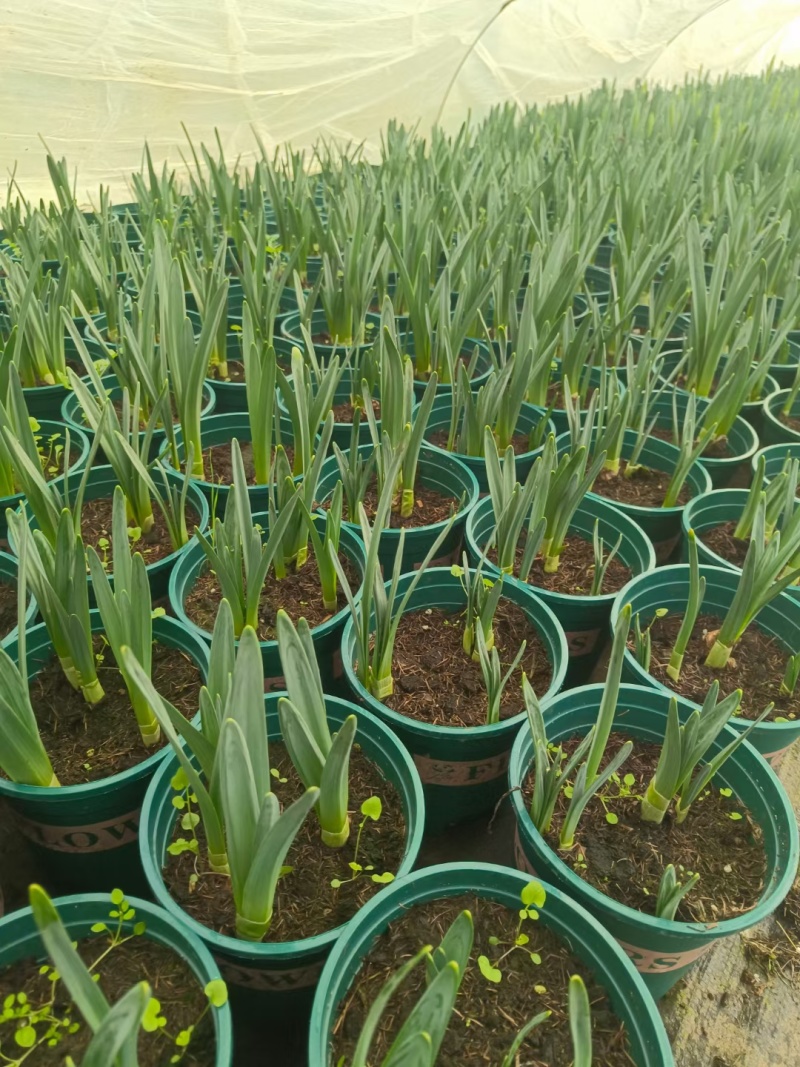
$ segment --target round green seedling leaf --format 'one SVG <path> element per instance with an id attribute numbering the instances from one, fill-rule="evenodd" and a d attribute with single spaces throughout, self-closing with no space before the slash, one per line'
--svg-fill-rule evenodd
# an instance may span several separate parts
<path id="1" fill-rule="evenodd" d="M 488 958 L 484 955 L 478 956 L 478 963 L 481 973 L 486 980 L 496 984 L 500 982 L 502 978 L 502 974 L 500 970 L 492 965 Z"/>
<path id="2" fill-rule="evenodd" d="M 226 1004 L 228 999 L 228 992 L 226 984 L 222 979 L 214 979 L 206 985 L 204 991 L 209 1001 L 213 1007 L 220 1008 Z"/>
<path id="3" fill-rule="evenodd" d="M 361 814 L 375 821 L 379 821 L 382 813 L 382 802 L 378 796 L 370 796 L 361 804 Z"/>
<path id="4" fill-rule="evenodd" d="M 524 885 L 520 895 L 522 902 L 527 907 L 533 906 L 538 908 L 544 905 L 546 898 L 546 891 L 540 882 L 533 880 Z"/>

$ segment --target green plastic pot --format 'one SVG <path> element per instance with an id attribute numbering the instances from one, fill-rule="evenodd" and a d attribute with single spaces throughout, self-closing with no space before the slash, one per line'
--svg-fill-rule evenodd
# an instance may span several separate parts
<path id="1" fill-rule="evenodd" d="M 472 456 L 459 452 L 451 453 L 446 449 L 431 443 L 430 437 L 440 431 L 448 431 L 450 425 L 451 395 L 435 397 L 425 436 L 429 447 L 439 454 L 446 456 L 451 454 L 456 456 L 475 476 L 481 494 L 488 493 L 489 487 L 486 471 L 486 459 L 482 456 Z M 514 432 L 527 435 L 542 422 L 545 416 L 544 409 L 524 402 Z M 522 483 L 536 460 L 543 450 L 543 445 L 515 457 L 517 478 Z M 549 418 L 544 436 L 555 431 L 555 426 Z"/>
<path id="2" fill-rule="evenodd" d="M 529 588 L 549 607 L 565 631 L 569 658 L 567 685 L 581 684 L 587 680 L 604 645 L 609 617 L 615 594 L 609 593 L 595 597 L 554 592 L 532 584 L 522 583 L 516 577 L 508 576 L 505 581 Z M 655 552 L 649 539 L 636 523 L 614 508 L 611 502 L 587 494 L 577 509 L 569 528 L 571 534 L 580 536 L 591 543 L 595 522 L 606 546 L 614 546 L 621 533 L 623 537 L 618 554 L 619 560 L 635 574 L 645 573 L 655 568 Z M 484 557 L 485 548 L 496 525 L 491 502 L 488 498 L 481 501 L 468 518 L 465 533 L 468 552 L 473 563 Z M 487 559 L 483 565 L 488 575 L 497 575 L 501 572 L 496 565 Z"/>
<path id="3" fill-rule="evenodd" d="M 251 431 L 248 413 L 230 412 L 225 414 L 214 414 L 201 420 L 201 445 L 203 449 L 222 444 L 229 445 L 235 437 L 240 443 L 251 441 Z M 192 477 L 191 482 L 198 487 L 208 501 L 216 515 L 223 517 L 230 486 L 223 484 Z M 269 486 L 265 485 L 248 485 L 248 494 L 253 510 L 266 511 L 269 503 Z M 183 469 L 175 470 L 170 452 L 165 443 L 160 457 L 164 466 L 174 471 L 177 477 L 182 480 L 187 476 Z M 176 445 L 182 466 L 184 457 L 181 426 L 177 426 L 175 435 Z M 283 444 L 292 444 L 292 439 L 289 433 L 282 433 Z"/>
<path id="4" fill-rule="evenodd" d="M 140 841 L 141 860 L 151 893 L 176 924 L 189 930 L 205 944 L 217 962 L 224 978 L 229 984 L 257 995 L 253 1005 L 261 1012 L 272 1009 L 281 1012 L 298 1000 L 310 1000 L 327 956 L 349 923 L 335 927 L 322 934 L 287 942 L 249 942 L 218 933 L 189 916 L 169 894 L 161 871 L 178 813 L 172 805 L 173 792 L 170 781 L 178 768 L 177 756 L 170 754 L 153 778 L 143 806 Z M 351 713 L 358 716 L 357 742 L 365 755 L 377 765 L 386 779 L 394 785 L 401 798 L 406 826 L 405 851 L 397 873 L 400 877 L 411 870 L 417 858 L 422 840 L 424 816 L 424 800 L 418 774 L 405 750 L 389 729 L 367 712 L 340 698 L 326 695 L 326 708 L 329 722 L 337 729 Z M 264 697 L 270 741 L 277 742 L 281 737 L 277 710 L 278 694 Z"/>
<path id="5" fill-rule="evenodd" d="M 762 445 L 768 445 L 789 443 L 793 444 L 800 443 L 800 433 L 783 423 L 780 419 L 779 414 L 788 398 L 790 390 L 785 389 L 768 396 L 763 403 L 763 419 L 760 431 L 760 437 Z M 800 395 L 794 401 L 790 409 L 790 417 L 800 419 Z"/>
<path id="6" fill-rule="evenodd" d="M 63 422 L 69 427 L 71 435 L 76 429 L 84 434 L 92 441 L 94 433 L 85 420 L 75 392 L 69 391 L 62 404 L 61 415 Z M 108 398 L 112 401 L 122 401 L 123 390 L 114 374 L 107 374 L 101 380 Z M 201 413 L 203 418 L 215 412 L 217 399 L 214 391 L 207 382 L 203 390 L 203 405 Z M 152 452 L 154 456 L 161 447 L 165 439 L 165 430 L 156 428 L 151 438 Z M 141 432 L 140 439 L 144 438 L 144 431 Z"/>
<path id="7" fill-rule="evenodd" d="M 314 349 L 319 360 L 327 361 L 337 352 L 342 359 L 349 349 L 354 348 L 355 352 L 362 352 L 372 347 L 380 324 L 380 316 L 369 312 L 365 317 L 365 341 L 355 346 L 340 341 L 337 345 L 314 342 Z M 293 345 L 303 351 L 306 345 L 300 329 L 301 315 L 299 311 L 288 313 L 283 319 L 280 328 L 282 336 Z M 310 333 L 312 337 L 317 334 L 330 332 L 325 312 L 320 308 L 316 308 L 311 314 Z"/>
<path id="8" fill-rule="evenodd" d="M 516 870 L 484 863 L 448 863 L 425 868 L 398 880 L 363 907 L 342 936 L 327 961 L 316 992 L 310 1024 L 308 1062 L 316 1067 L 331 1065 L 330 1037 L 343 1003 L 358 981 L 358 974 L 375 941 L 391 923 L 401 920 L 409 908 L 469 893 L 492 900 L 516 911 L 519 907 L 520 893 L 530 879 Z M 536 923 L 555 933 L 588 968 L 607 992 L 614 1011 L 625 1026 L 635 1064 L 639 1067 L 675 1067 L 668 1038 L 655 1005 L 639 975 L 611 937 L 591 915 L 554 885 L 544 883 L 547 896 Z M 483 1024 L 491 1026 L 489 1005 Z"/>
<path id="9" fill-rule="evenodd" d="M 0 776 L 0 797 L 6 800 L 22 832 L 29 840 L 58 886 L 75 890 L 106 889 L 122 886 L 139 892 L 144 890 L 137 843 L 140 814 L 146 790 L 153 775 L 168 753 L 166 745 L 132 768 L 94 782 L 49 788 L 15 784 Z M 182 651 L 196 664 L 205 683 L 208 669 L 208 647 L 173 618 L 163 616 L 153 620 L 153 632 L 156 642 Z M 46 626 L 40 623 L 27 631 L 27 661 L 29 679 L 34 678 L 54 653 Z M 99 613 L 94 609 L 91 613 L 92 632 L 102 631 Z M 18 644 L 14 640 L 5 650 L 16 661 Z"/>
<path id="10" fill-rule="evenodd" d="M 195 544 L 192 537 L 187 544 L 163 557 L 159 560 L 146 566 L 146 571 L 153 600 L 157 600 L 166 595 L 172 570 L 180 559 Z M 104 465 L 92 468 L 87 478 L 84 500 L 106 499 L 111 500 L 118 481 L 112 466 Z M 190 483 L 187 492 L 187 503 L 194 508 L 198 516 L 197 528 L 203 532 L 208 529 L 209 519 L 209 505 L 205 497 L 196 484 Z M 89 588 L 90 601 L 94 605 L 94 593 L 91 575 L 87 573 L 86 581 Z M 78 489 L 77 480 L 72 480 L 70 487 L 70 500 L 74 502 Z M 164 521 L 159 508 L 154 504 L 154 514 L 157 521 Z M 39 525 L 31 514 L 28 518 L 31 529 L 36 529 Z M 17 553 L 17 546 L 11 536 L 9 542 L 12 552 Z M 178 480 L 174 472 L 169 469 L 168 478 L 173 481 Z M 108 576 L 113 587 L 113 571 L 109 571 Z"/>
<path id="11" fill-rule="evenodd" d="M 171 609 L 186 628 L 210 645 L 212 633 L 201 628 L 187 616 L 184 604 L 206 564 L 206 557 L 198 541 L 194 538 L 188 550 L 171 574 L 169 585 L 169 594 Z M 341 634 L 350 609 L 346 604 L 325 622 L 311 630 L 312 637 L 325 691 L 336 684 L 343 674 L 341 650 Z M 264 674 L 265 693 L 286 689 L 276 640 L 260 642 Z M 344 553 L 358 571 L 359 580 L 358 597 L 365 566 L 365 551 L 362 541 L 349 529 L 342 527 L 340 539 L 340 551 Z M 254 522 L 260 525 L 265 536 L 269 529 L 269 516 L 265 513 L 254 515 Z M 321 534 L 325 527 L 326 514 L 315 514 L 314 521 Z"/>
<path id="12" fill-rule="evenodd" d="M 661 564 L 669 560 L 679 543 L 681 536 L 681 520 L 684 504 L 673 507 L 646 507 L 612 500 L 590 491 L 586 499 L 603 499 L 636 523 L 648 537 L 654 546 L 657 563 Z M 647 437 L 638 462 L 647 467 L 669 473 L 673 471 L 679 455 L 678 447 L 654 437 Z M 704 467 L 696 461 L 690 469 L 685 483 L 692 497 L 712 489 L 710 476 Z M 631 454 L 636 443 L 637 436 L 634 430 L 625 430 L 621 456 L 626 460 Z M 556 440 L 559 454 L 570 451 L 570 434 L 563 434 Z"/>
<path id="13" fill-rule="evenodd" d="M 800 360 L 800 331 L 791 331 L 787 338 L 785 350 L 779 353 L 773 361 L 770 367 L 770 374 L 778 383 L 781 390 L 790 388 L 794 382 Z"/>
<path id="14" fill-rule="evenodd" d="M 768 764 L 748 742 L 742 743 L 714 778 L 715 784 L 732 789 L 762 829 L 767 865 L 765 887 L 755 908 L 731 919 L 707 924 L 658 919 L 616 901 L 580 878 L 545 841 L 533 824 L 521 788 L 534 761 L 530 730 L 525 724 L 514 743 L 509 773 L 510 794 L 517 824 L 517 866 L 551 882 L 589 911 L 618 942 L 630 957 L 654 998 L 665 994 L 715 942 L 752 927 L 768 917 L 779 905 L 793 884 L 798 861 L 798 830 L 793 810 L 781 784 Z M 645 686 L 625 685 L 621 686 L 614 728 L 634 738 L 659 745 L 664 739 L 670 695 Z M 577 735 L 584 735 L 595 723 L 604 685 L 584 686 L 558 696 L 544 712 L 549 742 L 555 744 Z M 715 754 L 734 739 L 734 730 L 728 725 L 714 743 L 710 752 Z M 684 721 L 695 707 L 687 701 L 679 700 L 679 714 Z"/>
<path id="15" fill-rule="evenodd" d="M 718 567 L 725 567 L 740 573 L 742 569 L 729 562 L 706 545 L 703 540 L 704 532 L 722 523 L 740 518 L 749 495 L 749 491 L 744 489 L 715 489 L 692 499 L 686 507 L 682 519 L 684 550 L 684 560 L 688 560 L 688 534 L 691 529 L 695 533 L 699 562 Z"/>
<path id="16" fill-rule="evenodd" d="M 17 558 L 13 555 L 0 551 L 0 579 L 4 584 L 17 586 L 19 567 Z M 38 607 L 34 597 L 30 593 L 28 588 L 28 604 L 25 616 L 26 629 L 32 627 L 38 613 Z M 15 645 L 18 632 L 18 628 L 16 624 L 7 634 L 0 639 L 0 648 L 6 649 L 11 644 Z"/>
<path id="17" fill-rule="evenodd" d="M 355 628 L 351 617 L 345 625 L 342 641 L 342 656 L 347 683 L 357 700 L 390 728 L 411 753 L 425 789 L 427 819 L 426 831 L 436 833 L 448 826 L 492 811 L 505 790 L 505 776 L 513 738 L 525 716 L 525 711 L 495 724 L 472 727 L 437 726 L 395 712 L 371 695 L 358 678 L 354 665 L 357 653 Z M 537 695 L 544 702 L 550 700 L 563 686 L 567 664 L 567 645 L 563 630 L 553 613 L 531 590 L 519 583 L 507 583 L 503 595 L 522 609 L 546 648 L 553 675 L 548 690 Z M 453 576 L 448 568 L 431 568 L 425 572 L 411 597 L 407 611 L 421 610 L 430 607 L 459 611 L 466 607 L 466 595 L 459 579 Z M 400 580 L 399 595 L 403 595 L 411 580 L 412 575 L 403 575 Z"/>
<path id="18" fill-rule="evenodd" d="M 70 479 L 79 481 L 90 451 L 90 443 L 86 434 L 80 430 L 70 428 L 70 449 L 77 452 L 76 458 L 70 466 Z M 6 509 L 16 509 L 24 499 L 24 493 L 18 493 L 0 499 L 0 539 L 8 539 L 8 528 L 6 518 Z M 58 435 L 62 444 L 65 444 L 65 425 L 60 422 L 40 419 L 37 434 L 44 446 L 51 436 Z M 63 474 L 51 479 L 51 484 L 63 487 L 64 479 Z"/>
<path id="19" fill-rule="evenodd" d="M 464 501 L 458 512 L 454 523 L 431 565 L 450 564 L 460 559 L 463 530 L 469 514 L 479 497 L 478 483 L 473 473 L 455 456 L 433 450 L 430 446 L 422 445 L 417 472 L 417 479 L 422 485 L 459 500 L 463 497 Z M 403 553 L 403 571 L 417 569 L 446 524 L 447 519 L 429 525 L 406 530 Z M 317 492 L 317 500 L 322 504 L 328 501 L 340 479 L 339 468 L 335 456 L 329 456 L 323 464 Z M 399 542 L 400 530 L 391 528 L 382 531 L 379 549 L 379 559 L 382 569 L 391 571 Z M 343 526 L 360 537 L 360 526 L 343 520 Z M 372 444 L 360 446 L 360 451 L 367 457 L 372 453 Z"/>
<path id="20" fill-rule="evenodd" d="M 623 605 L 631 602 L 633 615 L 640 614 L 643 626 L 649 622 L 657 608 L 666 608 L 671 612 L 685 612 L 689 586 L 689 565 L 679 564 L 656 569 L 653 573 L 634 578 L 619 593 L 612 607 L 610 624 L 613 631 L 619 612 Z M 800 652 L 800 601 L 783 592 L 759 613 L 756 621 L 760 629 L 785 649 L 794 653 Z M 783 722 L 762 722 L 753 729 L 748 740 L 773 766 L 777 766 L 785 752 L 800 735 L 800 720 Z M 724 617 L 734 596 L 741 575 L 728 568 L 701 565 L 700 574 L 706 578 L 706 587 L 701 612 Z M 673 692 L 642 669 L 631 651 L 626 649 L 622 677 L 628 681 L 650 686 L 662 692 Z M 749 720 L 737 717 L 730 720 L 730 725 L 741 732 L 751 724 Z"/>
<path id="21" fill-rule="evenodd" d="M 474 392 L 488 380 L 494 366 L 489 349 L 485 343 L 473 338 L 467 338 L 464 342 L 460 355 L 470 359 L 476 346 L 479 350 L 474 373 L 471 379 L 471 385 Z M 416 357 L 414 337 L 412 331 L 400 335 L 400 344 L 404 351 L 410 356 L 416 368 Z M 417 400 L 421 400 L 425 392 L 427 380 L 418 379 L 415 375 L 413 386 Z M 436 396 L 449 395 L 453 388 L 452 383 L 438 381 L 436 388 Z"/>
<path id="22" fill-rule="evenodd" d="M 700 456 L 698 462 L 708 473 L 711 479 L 712 487 L 722 489 L 729 485 L 743 466 L 754 456 L 759 446 L 758 436 L 753 426 L 741 416 L 737 416 L 727 438 L 730 455 L 723 457 L 710 457 Z M 656 426 L 660 429 L 673 430 L 673 395 L 661 395 L 653 404 L 649 415 L 657 415 Z M 675 391 L 675 401 L 679 420 L 683 421 L 688 405 L 688 394 L 681 391 Z M 706 400 L 697 400 L 698 410 L 702 411 L 708 405 Z"/>
<path id="23" fill-rule="evenodd" d="M 126 898 L 136 914 L 129 920 L 122 920 L 123 931 L 132 937 L 134 923 L 145 922 L 146 929 L 142 937 L 166 948 L 184 961 L 200 988 L 205 988 L 209 982 L 220 978 L 220 973 L 211 955 L 201 941 L 187 929 L 175 923 L 164 910 L 145 900 L 126 893 Z M 30 906 L 16 911 L 0 921 L 0 968 L 5 969 L 30 957 L 46 959 L 46 955 Z M 108 896 L 96 892 L 56 898 L 54 902 L 62 921 L 75 941 L 92 936 L 92 925 L 108 921 L 110 901 Z M 227 1002 L 223 1007 L 210 1010 L 214 1026 L 215 1055 L 214 1060 L 215 1067 L 230 1067 L 233 1063 L 233 1031 L 230 1006 Z"/>
<path id="24" fill-rule="evenodd" d="M 765 459 L 765 481 L 770 481 L 780 473 L 786 459 L 800 458 L 800 438 L 795 442 L 788 442 L 768 446 L 761 449 L 752 457 L 750 465 L 753 476 L 756 473 L 760 456 L 763 455 Z"/>

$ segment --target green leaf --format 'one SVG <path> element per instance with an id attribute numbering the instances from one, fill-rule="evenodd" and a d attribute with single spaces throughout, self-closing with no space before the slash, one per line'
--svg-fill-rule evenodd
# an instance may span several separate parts
<path id="1" fill-rule="evenodd" d="M 496 984 L 500 982 L 502 978 L 502 974 L 500 970 L 493 966 L 486 955 L 479 955 L 477 961 L 482 975 L 486 980 Z"/>
<path id="2" fill-rule="evenodd" d="M 167 1019 L 161 1014 L 161 1005 L 159 1000 L 155 997 L 151 997 L 145 1010 L 141 1025 L 146 1032 L 151 1033 L 166 1026 Z"/>
<path id="3" fill-rule="evenodd" d="M 544 904 L 546 900 L 546 891 L 540 882 L 533 880 L 524 886 L 520 894 L 520 898 L 523 904 L 527 907 L 533 906 L 540 909 Z"/>
<path id="4" fill-rule="evenodd" d="M 208 982 L 204 989 L 205 994 L 213 1007 L 220 1008 L 226 1004 L 228 999 L 228 992 L 226 983 L 221 979 L 215 979 Z"/>
<path id="5" fill-rule="evenodd" d="M 605 817 L 607 824 L 615 825 L 619 822 L 618 817 L 615 813 L 611 812 L 606 812 Z"/>
<path id="6" fill-rule="evenodd" d="M 120 889 L 113 889 L 110 894 L 110 899 L 113 904 L 117 906 L 121 905 L 124 900 L 124 892 Z"/>
<path id="7" fill-rule="evenodd" d="M 35 1028 L 29 1024 L 14 1032 L 14 1039 L 17 1045 L 26 1049 L 33 1047 L 37 1039 L 37 1034 Z"/>
<path id="8" fill-rule="evenodd" d="M 378 796 L 370 796 L 361 804 L 360 813 L 374 821 L 378 821 L 382 813 L 382 802 Z"/>

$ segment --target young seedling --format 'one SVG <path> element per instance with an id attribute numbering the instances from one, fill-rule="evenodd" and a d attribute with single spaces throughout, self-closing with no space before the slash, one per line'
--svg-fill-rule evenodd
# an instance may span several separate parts
<path id="1" fill-rule="evenodd" d="M 645 671 L 649 671 L 652 651 L 651 630 L 656 619 L 665 617 L 668 613 L 668 609 L 660 608 L 655 611 L 653 618 L 650 623 L 643 631 L 641 627 L 640 616 L 638 612 L 633 620 L 634 642 L 634 654 L 637 661 Z"/>
<path id="2" fill-rule="evenodd" d="M 593 577 L 590 592 L 590 596 L 600 596 L 609 567 L 621 546 L 624 535 L 620 534 L 614 546 L 604 559 L 604 541 L 599 535 L 599 520 L 596 519 L 593 530 L 593 546 L 594 560 Z"/>
<path id="3" fill-rule="evenodd" d="M 325 697 L 310 629 L 306 620 L 302 617 L 295 628 L 286 612 L 279 609 L 276 621 L 278 648 L 288 696 L 278 700 L 278 711 L 283 739 L 292 762 L 305 787 L 319 789 L 317 812 L 323 842 L 330 847 L 341 848 L 350 836 L 350 822 L 348 814 L 349 782 L 349 762 L 357 728 L 357 716 L 349 715 L 336 734 L 331 734 L 326 711 Z"/>
<path id="4" fill-rule="evenodd" d="M 656 902 L 655 914 L 657 918 L 673 921 L 680 903 L 699 881 L 700 875 L 696 873 L 686 872 L 689 876 L 686 882 L 682 883 L 678 881 L 675 867 L 670 862 L 664 870 L 659 886 Z"/>
<path id="5" fill-rule="evenodd" d="M 527 642 L 523 641 L 508 669 L 503 675 L 497 648 L 487 649 L 482 629 L 478 628 L 477 633 L 477 647 L 482 676 L 487 695 L 487 724 L 493 724 L 500 721 L 500 713 L 503 694 L 511 678 L 522 660 L 526 647 Z"/>
<path id="6" fill-rule="evenodd" d="M 706 579 L 699 574 L 698 552 L 694 530 L 690 529 L 688 533 L 689 575 L 689 590 L 686 609 L 681 624 L 666 670 L 670 678 L 677 682 L 679 680 L 685 654 L 690 639 L 703 601 L 706 587 Z"/>
<path id="7" fill-rule="evenodd" d="M 784 675 L 780 688 L 780 692 L 785 695 L 792 695 L 796 687 L 798 679 L 800 676 L 800 653 L 788 657 Z"/>
<path id="8" fill-rule="evenodd" d="M 474 571 L 470 569 L 466 553 L 463 553 L 461 566 L 454 564 L 451 568 L 451 574 L 459 579 L 467 597 L 462 645 L 465 653 L 475 661 L 479 659 L 477 644 L 478 630 L 482 633 L 485 648 L 489 653 L 494 647 L 493 621 L 503 590 L 503 575 L 495 582 L 482 574 L 482 560 Z"/>
<path id="9" fill-rule="evenodd" d="M 375 873 L 374 866 L 359 864 L 358 859 L 363 831 L 368 822 L 379 822 L 383 812 L 382 802 L 378 796 L 370 796 L 363 801 L 360 807 L 360 812 L 363 817 L 359 823 L 352 860 L 347 863 L 352 875 L 346 879 L 335 878 L 331 880 L 331 886 L 336 889 L 350 882 L 356 881 L 363 874 L 368 874 L 372 882 L 378 884 L 387 884 L 395 879 L 392 872 Z"/>
<path id="10" fill-rule="evenodd" d="M 691 805 L 722 766 L 754 729 L 773 709 L 774 705 L 768 705 L 757 719 L 721 750 L 706 764 L 700 764 L 740 705 L 742 692 L 738 689 L 719 702 L 719 684 L 716 680 L 709 689 L 702 707 L 694 710 L 684 724 L 680 723 L 677 698 L 672 698 L 669 705 L 665 735 L 655 774 L 649 783 L 642 801 L 641 814 L 643 820 L 660 824 L 674 799 L 676 823 L 683 823 Z"/>
<path id="11" fill-rule="evenodd" d="M 519 919 L 513 942 L 503 942 L 493 936 L 488 939 L 492 946 L 505 947 L 505 951 L 493 962 L 485 955 L 478 955 L 477 962 L 482 975 L 490 983 L 497 984 L 503 979 L 500 965 L 510 954 L 518 950 L 524 951 L 535 965 L 540 965 L 541 956 L 530 948 L 530 936 L 524 932 L 523 927 L 527 921 L 536 921 L 539 917 L 539 909 L 544 906 L 546 899 L 546 891 L 540 882 L 533 880 L 525 885 L 520 893 L 521 908 L 518 913 Z"/>

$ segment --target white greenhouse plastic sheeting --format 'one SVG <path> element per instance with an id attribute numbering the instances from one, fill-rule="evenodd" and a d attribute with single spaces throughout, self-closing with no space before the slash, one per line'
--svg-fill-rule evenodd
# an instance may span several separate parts
<path id="1" fill-rule="evenodd" d="M 771 62 L 800 63 L 800 2 L 796 0 L 479 0 L 107 0 L 1 0 L 0 13 L 0 186 L 16 162 L 19 186 L 30 199 L 51 195 L 40 136 L 79 173 L 79 196 L 106 183 L 117 201 L 127 197 L 127 175 L 140 166 L 143 141 L 149 140 L 155 158 L 180 163 L 185 144 L 182 121 L 195 141 L 210 140 L 217 126 L 227 155 L 248 157 L 254 150 L 253 127 L 268 147 L 288 140 L 298 148 L 311 146 L 320 136 L 364 143 L 368 154 L 376 155 L 382 130 L 392 117 L 425 130 L 438 121 L 452 130 L 470 113 L 479 118 L 493 105 L 510 99 L 521 105 L 547 102 L 589 90 L 607 79 L 623 87 L 643 78 L 674 85 L 688 74 L 757 73 Z"/>

